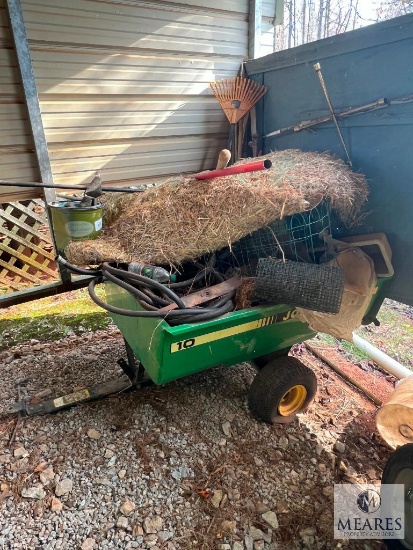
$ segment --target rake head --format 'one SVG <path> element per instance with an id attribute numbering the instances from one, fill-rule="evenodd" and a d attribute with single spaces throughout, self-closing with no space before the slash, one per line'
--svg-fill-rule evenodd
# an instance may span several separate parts
<path id="1" fill-rule="evenodd" d="M 237 123 L 258 101 L 266 92 L 267 88 L 258 82 L 242 77 L 231 78 L 209 83 L 214 94 L 220 103 L 222 108 L 231 124 Z"/>

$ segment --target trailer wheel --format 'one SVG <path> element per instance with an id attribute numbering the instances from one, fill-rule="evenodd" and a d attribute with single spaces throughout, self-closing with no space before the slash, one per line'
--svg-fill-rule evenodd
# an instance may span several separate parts
<path id="1" fill-rule="evenodd" d="M 404 485 L 405 515 L 405 534 L 404 539 L 390 539 L 383 541 L 387 547 L 392 550 L 400 550 L 413 549 L 413 443 L 409 443 L 398 448 L 391 456 L 383 471 L 382 480 L 382 484 L 400 484 Z"/>
<path id="2" fill-rule="evenodd" d="M 252 413 L 266 423 L 288 423 L 293 421 L 298 413 L 305 411 L 313 401 L 317 390 L 317 379 L 312 370 L 295 358 L 287 356 L 278 358 L 270 362 L 257 373 L 251 385 L 249 393 L 249 407 Z"/>

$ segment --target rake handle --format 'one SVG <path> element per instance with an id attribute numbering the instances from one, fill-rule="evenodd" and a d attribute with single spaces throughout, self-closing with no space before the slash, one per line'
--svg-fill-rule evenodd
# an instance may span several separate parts
<path id="1" fill-rule="evenodd" d="M 236 123 L 230 123 L 229 137 L 228 140 L 228 149 L 231 153 L 232 156 L 233 154 L 233 144 L 235 132 Z"/>

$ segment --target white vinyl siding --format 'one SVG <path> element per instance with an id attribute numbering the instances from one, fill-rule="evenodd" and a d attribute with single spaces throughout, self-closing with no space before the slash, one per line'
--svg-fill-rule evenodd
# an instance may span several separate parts
<path id="1" fill-rule="evenodd" d="M 228 124 L 220 106 L 209 87 L 209 82 L 236 75 L 247 54 L 248 26 L 248 1 L 156 1 L 42 0 L 22 0 L 22 7 L 55 183 L 81 184 L 90 181 L 95 171 L 100 170 L 104 183 L 123 184 L 161 179 L 173 174 L 214 168 L 219 150 L 227 143 Z"/>
<path id="2" fill-rule="evenodd" d="M 0 179 L 4 181 L 35 181 L 38 177 L 38 171 L 31 138 L 30 126 L 28 120 L 20 78 L 6 8 L 6 0 L 0 0 L 0 168 L 1 174 Z M 0 203 L 9 202 L 21 199 L 26 199 L 39 196 L 39 192 L 35 190 L 10 187 L 0 187 Z"/>

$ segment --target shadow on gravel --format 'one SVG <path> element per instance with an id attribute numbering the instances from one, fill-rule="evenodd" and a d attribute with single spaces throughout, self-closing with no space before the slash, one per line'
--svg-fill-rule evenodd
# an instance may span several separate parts
<path id="1" fill-rule="evenodd" d="M 187 441 L 190 467 L 194 473 L 193 478 L 178 481 L 197 518 L 197 535 L 206 548 L 215 548 L 214 539 L 223 542 L 240 540 L 235 536 L 225 536 L 218 528 L 224 522 L 242 518 L 245 534 L 256 528 L 266 534 L 268 527 L 261 514 L 270 509 L 277 514 L 279 525 L 272 538 L 284 549 L 309 548 L 325 549 L 336 548 L 339 541 L 333 539 L 334 483 L 377 482 L 389 453 L 374 431 L 374 407 L 364 410 L 354 406 L 347 408 L 338 400 L 327 409 L 322 405 L 324 382 L 322 377 L 318 398 L 308 414 L 302 415 L 292 424 L 270 426 L 254 419 L 247 408 L 247 392 L 256 371 L 246 363 L 229 368 L 219 367 L 178 380 L 161 387 L 155 386 L 113 398 L 92 406 L 115 431 L 131 431 L 136 424 L 144 433 L 131 441 L 131 451 L 141 465 L 141 471 L 146 475 L 161 467 L 168 477 L 175 470 L 168 465 L 175 455 L 174 447 L 161 434 L 169 432 Z M 378 541 L 360 541 L 342 541 L 342 547 L 357 550 L 381 550 L 384 546 Z M 225 506 L 216 508 L 205 495 L 213 496 L 216 491 L 228 496 Z M 336 441 L 344 442 L 345 450 L 341 453 L 333 449 Z M 207 456 L 199 460 L 199 448 L 206 450 Z M 148 417 L 152 426 L 151 430 L 147 429 Z M 321 422 L 312 422 L 319 415 Z"/>
<path id="2" fill-rule="evenodd" d="M 358 482 L 370 475 L 377 480 L 388 453 L 374 436 L 374 407 L 355 397 L 353 390 L 343 386 L 322 367 L 313 366 L 320 383 L 316 401 L 307 413 L 288 425 L 267 425 L 253 418 L 248 410 L 247 393 L 256 371 L 245 363 L 233 367 L 218 367 L 160 386 L 151 386 L 139 391 L 127 392 L 45 417 L 29 418 L 21 427 L 18 435 L 30 451 L 43 449 L 42 460 L 53 463 L 55 472 L 73 472 L 75 487 L 72 495 L 63 500 L 69 514 L 82 516 L 81 504 L 86 488 L 98 499 L 121 500 L 125 494 L 136 504 L 139 518 L 153 513 L 152 497 L 142 497 L 145 490 L 156 500 L 157 490 L 171 503 L 171 511 L 165 508 L 165 519 L 179 534 L 176 548 L 185 550 L 194 546 L 207 550 L 256 538 L 263 550 L 336 549 L 338 542 L 333 540 L 333 483 L 348 482 L 352 474 Z M 29 387 L 31 395 L 44 388 L 44 366 L 54 398 L 93 379 L 95 383 L 119 371 L 115 361 L 122 346 L 118 336 L 103 342 L 101 334 L 94 344 L 100 352 L 88 357 L 94 349 L 87 339 L 69 338 L 60 358 L 51 349 L 46 364 L 43 354 L 36 367 L 36 378 Z M 342 541 L 342 548 L 379 550 L 381 543 Z M 22 376 L 25 369 L 34 370 L 32 361 L 9 365 L 13 377 Z M 275 513 L 279 527 L 271 527 L 265 519 L 265 512 Z M 100 519 L 99 543 L 108 536 L 102 530 L 106 520 Z M 184 519 L 176 520 L 177 508 L 181 517 L 190 516 L 189 526 L 182 526 Z M 88 435 L 91 427 L 101 433 L 97 441 Z M 339 439 L 346 448 L 340 453 L 333 447 Z M 70 373 L 61 372 L 70 365 Z M 135 524 L 130 520 L 132 532 Z"/>

